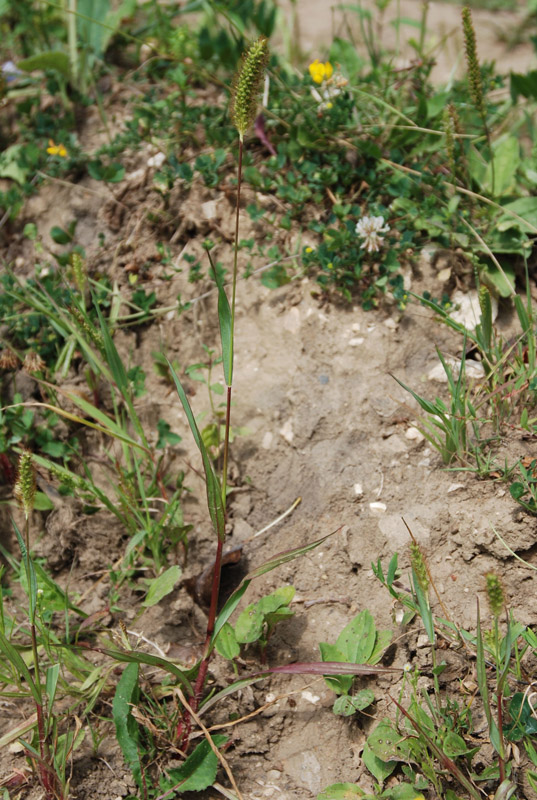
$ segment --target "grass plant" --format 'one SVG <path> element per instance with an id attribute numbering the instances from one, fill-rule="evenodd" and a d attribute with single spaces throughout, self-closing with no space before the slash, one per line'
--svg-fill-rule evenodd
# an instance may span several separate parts
<path id="1" fill-rule="evenodd" d="M 0 176 L 14 183 L 0 194 L 0 228 L 13 225 L 26 197 L 46 181 L 77 181 L 83 174 L 109 189 L 126 177 L 129 164 L 124 155 L 155 145 L 164 158 L 149 176 L 148 191 L 160 201 L 143 222 L 158 241 L 154 258 L 164 283 L 188 264 L 188 280 L 217 295 L 221 356 L 209 345 L 205 361 L 184 369 L 159 351 L 155 366 L 178 395 L 202 462 L 207 510 L 215 540 L 210 602 L 201 653 L 189 668 L 170 659 L 156 643 L 120 623 L 112 633 L 84 613 L 81 601 L 61 588 L 31 552 L 30 516 L 40 509 L 49 511 L 63 494 L 81 501 L 84 513 L 107 512 L 129 536 L 122 559 L 110 567 L 112 612 L 119 611 L 122 584 L 145 588 L 138 614 L 169 597 L 180 582 L 192 527 L 183 517 L 184 476 L 171 455 L 180 438 L 164 419 L 148 431 L 136 402 L 146 389 L 143 370 L 120 354 L 114 335 L 193 307 L 180 299 L 165 307 L 144 282 L 152 263 L 139 264 L 123 282 L 88 272 L 75 220 L 52 227 L 49 238 L 62 249 L 50 263 L 36 225 L 28 222 L 23 233 L 38 263 L 31 279 L 7 269 L 2 276 L 2 408 L 0 412 L 0 467 L 9 481 L 14 453 L 20 458 L 16 492 L 23 506 L 25 531 L 15 528 L 21 559 L 5 551 L 10 570 L 27 600 L 27 615 L 20 621 L 0 589 L 0 695 L 31 700 L 36 712 L 24 727 L 0 735 L 0 746 L 20 738 L 47 800 L 68 800 L 72 757 L 89 730 L 98 749 L 97 719 L 108 700 L 117 740 L 142 800 L 158 800 L 215 786 L 225 797 L 243 798 L 225 757 L 228 736 L 208 730 L 205 714 L 232 695 L 273 673 L 321 675 L 336 694 L 334 713 L 357 720 L 375 706 L 375 692 L 369 687 L 355 691 L 354 677 L 404 673 L 391 716 L 371 729 L 361 759 L 375 782 L 373 795 L 355 784 L 338 783 L 317 796 L 321 800 L 366 796 L 395 800 L 508 798 L 516 794 L 514 742 L 522 742 L 533 768 L 537 766 L 530 660 L 537 655 L 537 636 L 507 611 L 501 583 L 493 572 L 485 576 L 493 627 L 485 631 L 479 612 L 476 633 L 460 629 L 440 602 L 423 549 L 413 540 L 405 589 L 396 554 L 384 574 L 380 558 L 372 568 L 402 614 L 403 630 L 416 621 L 425 631 L 430 666 L 381 667 L 392 631 L 378 630 L 367 608 L 350 620 L 335 642 L 321 643 L 320 662 L 266 665 L 268 641 L 276 625 L 292 615 L 293 586 L 282 586 L 233 616 L 252 581 L 317 547 L 327 536 L 273 556 L 249 572 L 220 608 L 219 599 L 229 497 L 236 303 L 239 280 L 253 272 L 253 257 L 271 260 L 260 272 L 264 285 L 273 289 L 305 274 L 316 277 L 315 295 L 324 302 L 334 293 L 369 310 L 388 299 L 403 311 L 412 296 L 402 278 L 424 241 L 450 249 L 463 248 L 475 269 L 481 311 L 472 331 L 453 320 L 447 303 L 413 295 L 458 336 L 462 354 L 457 369 L 437 350 L 447 381 L 447 397 L 431 401 L 403 383 L 425 414 L 421 428 L 446 465 L 513 480 L 511 494 L 528 512 L 537 513 L 536 459 L 498 466 L 495 450 L 508 425 L 535 435 L 536 343 L 528 265 L 537 228 L 535 179 L 534 75 L 511 77 L 511 96 L 494 91 L 501 81 L 490 66 L 480 66 L 470 11 L 463 12 L 468 78 L 440 88 L 431 84 L 432 59 L 426 48 L 426 5 L 414 45 L 418 58 L 402 74 L 383 48 L 371 13 L 358 9 L 369 59 L 358 56 L 353 38 L 335 38 L 327 55 L 306 67 L 298 62 L 300 42 L 288 40 L 294 68 L 267 50 L 277 11 L 269 1 L 188 4 L 201 14 L 195 37 L 185 25 L 172 25 L 171 10 L 151 3 L 122 3 L 99 22 L 84 2 L 37 14 L 33 3 L 7 1 L 10 47 L 19 59 L 17 77 L 1 83 L 0 92 L 17 113 L 0 128 Z M 206 239 L 207 261 L 189 253 L 173 263 L 174 191 L 221 190 L 236 206 L 230 275 L 210 251 L 215 242 Z M 94 153 L 84 152 L 76 136 L 75 115 L 93 99 L 102 105 L 98 80 L 113 71 L 112 56 L 123 40 L 135 94 L 130 121 Z M 450 695 L 442 683 L 444 647 L 461 649 L 477 672 L 472 696 Z M 192 409 L 182 375 L 198 380 L 206 370 L 212 418 L 204 428 Z M 493 324 L 491 292 L 513 302 L 520 331 L 506 343 Z M 259 35 L 245 53 L 231 90 L 231 105 L 200 99 L 200 89 L 224 85 L 250 30 Z M 217 691 L 207 685 L 215 652 L 234 663 L 236 680 Z M 254 226 L 263 221 L 262 242 L 240 239 L 241 193 L 250 192 L 246 212 Z M 99 438 L 105 488 L 80 442 L 81 432 Z M 262 671 L 237 674 L 241 648 L 256 644 L 261 652 Z M 470 383 L 466 367 L 470 350 L 482 361 L 484 379 Z M 33 394 L 24 401 L 18 387 L 21 364 L 33 382 Z M 222 364 L 225 404 L 216 406 L 214 372 Z M 514 264 L 525 262 L 525 297 L 516 293 Z M 494 752 L 491 767 L 475 768 L 478 753 L 490 744 Z M 81 394 L 62 385 L 72 373 L 85 376 Z M 143 37 L 152 37 L 147 60 L 135 62 Z M 483 711 L 487 730 L 475 730 L 474 706 Z M 231 789 L 217 783 L 218 768 L 225 770 Z M 135 21 L 120 35 L 119 21 L 132 14 Z M 527 768 L 528 782 L 537 787 L 537 770 Z M 245 147 L 252 127 L 256 146 Z M 169 769 L 168 753 L 180 763 Z M 290 233 L 300 244 L 285 244 Z M 380 17 L 388 4 L 377 2 Z"/>

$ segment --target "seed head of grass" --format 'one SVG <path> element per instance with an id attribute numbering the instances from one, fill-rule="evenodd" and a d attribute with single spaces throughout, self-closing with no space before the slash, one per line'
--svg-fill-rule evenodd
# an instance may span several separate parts
<path id="1" fill-rule="evenodd" d="M 36 487 L 35 470 L 32 455 L 29 451 L 25 450 L 20 456 L 18 466 L 17 479 L 14 488 L 14 494 L 16 498 L 20 503 L 27 519 L 34 506 Z"/>
<path id="2" fill-rule="evenodd" d="M 258 97 L 269 57 L 268 43 L 266 37 L 259 37 L 245 52 L 234 78 L 232 91 L 230 112 L 232 122 L 238 132 L 241 139 L 254 122 L 256 117 Z"/>
<path id="3" fill-rule="evenodd" d="M 503 587 L 499 578 L 495 573 L 490 572 L 485 575 L 487 596 L 491 612 L 495 617 L 499 617 L 502 612 L 504 606 L 505 600 Z"/>
<path id="4" fill-rule="evenodd" d="M 411 564 L 420 586 L 424 593 L 428 592 L 429 582 L 427 568 L 423 554 L 418 544 L 413 542 L 410 544 Z"/>
<path id="5" fill-rule="evenodd" d="M 469 87 L 471 96 L 477 110 L 482 118 L 485 119 L 486 115 L 484 100 L 483 86 L 477 53 L 476 37 L 470 8 L 466 7 L 462 11 L 462 21 L 466 55 Z"/>

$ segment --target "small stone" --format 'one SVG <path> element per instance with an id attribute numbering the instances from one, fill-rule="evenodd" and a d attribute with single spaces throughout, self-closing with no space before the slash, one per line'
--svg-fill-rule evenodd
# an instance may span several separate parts
<path id="1" fill-rule="evenodd" d="M 217 214 L 217 210 L 216 201 L 210 200 L 201 204 L 201 208 L 202 212 L 204 218 L 208 220 L 216 218 Z"/>
<path id="2" fill-rule="evenodd" d="M 447 493 L 451 493 L 456 491 L 460 489 L 464 489 L 465 488 L 463 484 L 451 483 L 447 490 Z"/>
<path id="3" fill-rule="evenodd" d="M 451 298 L 452 303 L 456 306 L 448 315 L 457 322 L 464 325 L 468 330 L 473 331 L 479 323 L 481 318 L 481 311 L 479 301 L 479 294 L 477 290 L 473 289 L 464 294 L 461 290 L 456 290 L 453 294 Z M 496 297 L 491 294 L 492 320 L 494 322 L 498 314 L 498 301 Z"/>
<path id="4" fill-rule="evenodd" d="M 386 328 L 393 330 L 397 329 L 398 325 L 396 321 L 392 318 L 390 317 L 386 319 L 385 318 L 384 323 L 383 323 Z"/>
<path id="5" fill-rule="evenodd" d="M 325 385 L 329 383 L 329 376 L 324 374 L 322 374 L 318 376 L 318 381 L 321 385 Z"/>
<path id="6" fill-rule="evenodd" d="M 308 702 L 309 702 L 315 705 L 319 702 L 320 698 L 320 697 L 307 690 L 301 692 L 301 697 Z"/>
<path id="7" fill-rule="evenodd" d="M 272 444 L 273 438 L 273 433 L 269 431 L 266 431 L 263 437 L 262 444 L 263 449 L 270 449 Z"/>
<path id="8" fill-rule="evenodd" d="M 351 338 L 348 343 L 349 346 L 354 347 L 361 345 L 364 341 L 364 337 L 354 337 L 356 338 Z"/>
<path id="9" fill-rule="evenodd" d="M 351 329 L 353 332 L 358 333 L 360 330 L 360 323 L 357 322 L 352 324 Z"/>
<path id="10" fill-rule="evenodd" d="M 427 634 L 421 634 L 418 636 L 417 643 L 417 648 L 419 649 L 424 648 L 430 646 L 430 642 L 428 637 Z"/>
<path id="11" fill-rule="evenodd" d="M 353 488 L 354 490 L 355 495 L 359 497 L 363 495 L 363 488 L 361 483 L 355 483 Z"/>
<path id="12" fill-rule="evenodd" d="M 147 166 L 150 167 L 160 168 L 166 159 L 166 155 L 162 152 L 158 152 L 153 156 L 149 158 L 147 162 Z"/>
<path id="13" fill-rule="evenodd" d="M 383 513 L 388 509 L 385 503 L 378 501 L 369 503 L 369 507 L 372 513 L 377 514 L 381 514 Z"/>
<path id="14" fill-rule="evenodd" d="M 405 434 L 405 438 L 418 442 L 424 441 L 424 435 L 420 432 L 418 428 L 414 427 L 409 427 Z"/>
<path id="15" fill-rule="evenodd" d="M 280 435 L 290 444 L 293 442 L 294 434 L 292 428 L 292 419 L 287 420 L 279 431 Z"/>
<path id="16" fill-rule="evenodd" d="M 468 358 L 465 362 L 465 373 L 468 378 L 477 380 L 481 379 L 486 375 L 482 363 Z M 442 364 L 438 363 L 429 371 L 427 376 L 429 381 L 435 381 L 439 383 L 448 383 L 448 378 L 446 372 Z M 461 360 L 449 356 L 445 358 L 446 364 L 451 370 L 455 377 L 458 377 L 461 366 Z"/>
<path id="17" fill-rule="evenodd" d="M 300 326 L 300 312 L 298 308 L 294 305 L 285 316 L 283 320 L 283 328 L 288 331 L 292 333 L 298 333 Z"/>

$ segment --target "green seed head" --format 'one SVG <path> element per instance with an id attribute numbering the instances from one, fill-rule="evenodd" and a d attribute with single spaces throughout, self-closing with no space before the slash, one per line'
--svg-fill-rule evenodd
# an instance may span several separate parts
<path id="1" fill-rule="evenodd" d="M 84 261 L 81 255 L 74 251 L 70 256 L 70 263 L 73 271 L 73 275 L 77 288 L 81 295 L 84 295 L 86 283 L 86 269 Z"/>
<path id="2" fill-rule="evenodd" d="M 21 504 L 27 520 L 34 505 L 36 490 L 35 472 L 32 455 L 29 451 L 23 451 L 19 459 L 17 479 L 14 488 L 14 494 L 16 498 Z"/>
<path id="3" fill-rule="evenodd" d="M 479 296 L 478 294 L 480 308 L 482 317 L 485 317 L 490 311 L 491 301 L 491 297 L 490 293 L 488 289 L 485 285 L 481 285 L 479 289 Z"/>
<path id="4" fill-rule="evenodd" d="M 429 580 L 426 563 L 422 552 L 418 544 L 412 542 L 410 545 L 411 565 L 422 590 L 427 593 L 429 585 Z"/>
<path id="5" fill-rule="evenodd" d="M 94 327 L 85 317 L 77 307 L 73 306 L 69 308 L 71 314 L 78 324 L 80 328 L 92 343 L 102 352 L 104 351 L 104 340 L 101 332 Z"/>
<path id="6" fill-rule="evenodd" d="M 470 94 L 478 112 L 484 120 L 486 116 L 482 80 L 477 53 L 476 38 L 470 9 L 466 6 L 462 11 L 462 22 L 466 54 L 468 78 Z"/>
<path id="7" fill-rule="evenodd" d="M 445 143 L 450 171 L 454 180 L 456 173 L 455 150 L 455 142 L 454 135 L 455 131 L 453 118 L 450 111 L 450 107 L 449 105 L 444 108 L 442 122 L 443 128 L 445 135 Z"/>
<path id="8" fill-rule="evenodd" d="M 486 574 L 486 588 L 489 605 L 492 613 L 495 617 L 499 617 L 502 612 L 504 606 L 505 600 L 503 588 L 499 578 L 496 574 L 491 572 Z"/>
<path id="9" fill-rule="evenodd" d="M 257 110 L 257 100 L 269 56 L 268 43 L 266 37 L 260 37 L 245 52 L 234 78 L 232 92 L 230 113 L 232 122 L 238 132 L 241 139 L 254 122 Z"/>

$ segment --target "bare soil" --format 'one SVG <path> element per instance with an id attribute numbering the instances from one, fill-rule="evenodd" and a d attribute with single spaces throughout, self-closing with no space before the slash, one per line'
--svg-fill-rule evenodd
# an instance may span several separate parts
<path id="1" fill-rule="evenodd" d="M 229 592 L 246 572 L 276 553 L 334 533 L 319 548 L 253 582 L 242 603 L 249 603 L 284 583 L 295 585 L 294 617 L 278 626 L 267 650 L 268 665 L 320 659 L 318 642 L 331 641 L 359 610 L 369 608 L 379 628 L 392 627 L 395 641 L 388 662 L 400 668 L 408 661 L 425 665 L 428 651 L 419 647 L 417 624 L 401 631 L 394 618 L 392 600 L 372 574 L 371 563 L 399 552 L 402 568 L 408 567 L 408 525 L 425 552 L 444 608 L 461 627 L 475 630 L 477 596 L 485 609 L 484 574 L 491 570 L 500 574 L 515 617 L 523 623 L 535 624 L 536 574 L 516 560 L 493 533 L 496 528 L 514 553 L 537 566 L 537 521 L 515 506 L 504 484 L 477 480 L 472 474 L 444 470 L 437 454 L 416 432 L 417 406 L 392 375 L 432 398 L 444 389 L 426 376 L 437 363 L 436 345 L 446 354 L 460 354 L 461 342 L 434 322 L 427 310 L 412 304 L 403 315 L 388 303 L 373 313 L 339 302 L 321 303 L 314 280 L 304 277 L 276 290 L 266 289 L 255 276 L 239 282 L 233 420 L 248 431 L 234 441 L 232 452 L 233 497 L 230 511 L 228 547 L 243 546 L 240 564 L 226 568 L 223 590 Z M 156 259 L 156 240 L 161 238 L 147 218 L 161 200 L 152 190 L 148 150 L 133 157 L 125 181 L 111 190 L 87 178 L 69 187 L 50 184 L 27 203 L 23 217 L 2 241 L 5 257 L 22 275 L 32 272 L 35 255 L 20 232 L 28 220 L 36 223 L 50 252 L 58 248 L 47 238 L 50 227 L 78 219 L 77 239 L 85 248 L 91 273 L 105 272 L 127 292 L 129 264 L 153 261 L 143 288 L 157 293 L 160 305 L 172 305 L 177 295 L 195 302 L 189 312 L 168 315 L 136 332 L 119 332 L 114 341 L 130 366 L 141 365 L 147 373 L 147 394 L 137 402 L 148 431 L 163 417 L 184 439 L 169 455 L 176 470 L 187 469 L 186 483 L 193 491 L 185 505 L 185 520 L 194 524 L 183 584 L 171 595 L 141 616 L 136 593 L 123 589 L 118 611 L 103 618 L 103 624 L 117 630 L 120 619 L 182 663 L 195 659 L 204 636 L 205 609 L 193 599 L 186 586 L 211 562 L 215 542 L 203 501 L 203 487 L 194 470 L 200 467 L 177 396 L 153 370 L 153 351 L 160 351 L 184 366 L 204 359 L 202 345 L 218 346 L 216 299 L 209 282 L 188 284 L 186 269 L 166 280 L 170 270 Z M 307 800 L 335 781 L 358 781 L 366 791 L 373 784 L 359 757 L 366 737 L 377 721 L 393 712 L 390 696 L 398 691 L 399 676 L 363 681 L 378 698 L 371 715 L 359 714 L 347 720 L 332 714 L 334 695 L 320 678 L 275 676 L 217 708 L 210 723 L 226 722 L 233 711 L 244 716 L 268 702 L 265 711 L 228 729 L 232 743 L 226 754 L 241 791 L 247 800 Z M 34 553 L 45 558 L 57 581 L 82 597 L 80 603 L 88 614 L 107 610 L 109 586 L 108 568 L 125 553 L 126 535 L 104 512 L 85 518 L 76 502 L 65 502 L 48 515 L 33 515 Z M 218 241 L 214 256 L 229 264 L 234 209 L 225 192 L 195 185 L 188 194 L 177 191 L 172 204 L 176 236 L 171 235 L 172 261 L 179 267 L 184 252 L 203 257 L 202 242 L 208 235 Z M 88 741 L 73 759 L 72 797 L 81 800 L 124 798 L 134 788 L 111 728 L 93 753 Z M 407 276 L 414 289 L 440 296 L 444 287 L 429 257 L 422 255 Z M 301 20 L 305 46 L 322 41 L 309 26 L 328 31 L 323 15 L 330 6 L 313 1 Z M 473 676 L 473 664 L 454 651 L 445 650 L 450 686 Z M 31 708 L 5 700 L 0 706 L 0 731 L 9 730 L 31 714 Z M 504 445 L 511 456 L 537 457 L 537 444 L 514 435 Z M 0 754 L 0 777 L 26 768 L 24 756 L 6 749 Z M 234 679 L 230 665 L 216 659 L 212 678 L 219 687 Z M 299 496 L 302 502 L 286 520 L 253 540 L 253 535 L 285 511 Z M 208 409 L 208 399 L 202 386 L 192 383 L 190 399 L 197 413 Z M 242 215 L 241 236 L 262 238 L 264 228 Z M 37 800 L 42 794 L 30 777 L 27 785 L 11 796 Z M 501 306 L 498 326 L 508 332 L 514 324 L 512 307 Z M 247 651 L 241 675 L 260 668 L 257 650 Z M 449 30 L 455 7 L 431 4 Z M 100 137 L 97 111 L 90 113 L 85 137 Z M 296 244 L 299 230 L 278 233 L 280 246 Z M 91 437 L 89 457 L 98 458 L 107 443 Z M 1 538 L 16 552 L 9 525 L 5 521 Z M 196 795 L 202 800 L 222 796 L 214 789 Z M 109 712 L 110 697 L 104 697 L 103 711 Z M 500 17 L 485 15 L 493 27 Z M 98 234 L 105 233 L 105 245 L 99 247 Z"/>

